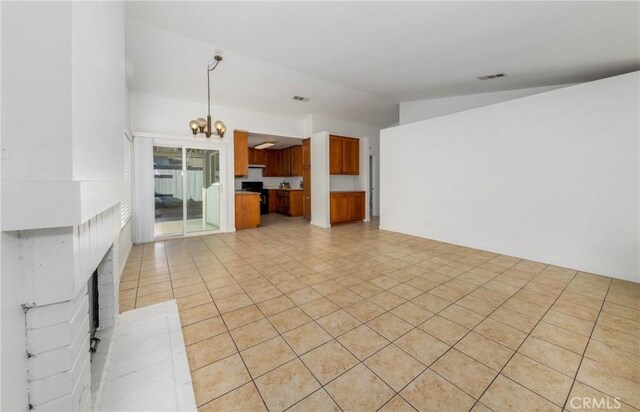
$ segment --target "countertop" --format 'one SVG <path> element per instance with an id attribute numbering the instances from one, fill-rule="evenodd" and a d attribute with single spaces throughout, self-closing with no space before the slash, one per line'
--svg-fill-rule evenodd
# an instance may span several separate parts
<path id="1" fill-rule="evenodd" d="M 257 192 L 243 191 L 235 191 L 235 194 L 238 195 L 255 195 L 259 196 L 261 194 Z"/>
<path id="2" fill-rule="evenodd" d="M 329 193 L 365 193 L 365 190 L 340 190 L 338 191 L 332 191 Z"/>
<path id="3" fill-rule="evenodd" d="M 301 191 L 304 189 L 300 188 L 292 188 L 288 189 L 274 188 L 266 188 L 266 190 L 274 190 L 291 191 Z"/>

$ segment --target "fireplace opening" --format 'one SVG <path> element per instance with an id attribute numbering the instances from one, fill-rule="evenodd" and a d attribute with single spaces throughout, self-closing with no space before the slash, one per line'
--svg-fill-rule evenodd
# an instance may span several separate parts
<path id="1" fill-rule="evenodd" d="M 97 268 L 89 279 L 88 284 L 89 317 L 90 329 L 90 352 L 94 354 L 97 349 L 97 346 L 100 341 L 96 336 L 97 331 L 100 325 L 99 320 L 99 298 L 98 275 L 98 271 Z"/>

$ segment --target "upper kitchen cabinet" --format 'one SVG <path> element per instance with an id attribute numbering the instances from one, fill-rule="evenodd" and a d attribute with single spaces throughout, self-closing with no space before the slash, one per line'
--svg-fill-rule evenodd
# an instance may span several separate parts
<path id="1" fill-rule="evenodd" d="M 281 154 L 279 150 L 268 149 L 270 150 L 264 150 L 265 162 L 265 168 L 263 172 L 263 176 L 268 177 L 276 177 L 281 176 L 280 172 Z"/>
<path id="2" fill-rule="evenodd" d="M 248 175 L 249 154 L 248 145 L 248 132 L 244 131 L 234 130 L 234 176 L 244 176 Z"/>
<path id="3" fill-rule="evenodd" d="M 302 176 L 303 166 L 303 161 L 302 146 L 298 145 L 297 146 L 293 146 L 289 148 L 290 152 L 290 176 Z"/>
<path id="4" fill-rule="evenodd" d="M 285 149 L 281 149 L 282 157 L 281 168 L 281 172 L 280 176 L 292 176 L 291 171 L 291 148 L 283 148 Z"/>
<path id="5" fill-rule="evenodd" d="M 346 137 L 336 136 L 331 135 L 329 143 L 330 159 L 330 175 L 359 175 L 359 139 Z"/>
<path id="6" fill-rule="evenodd" d="M 266 155 L 265 150 L 258 150 L 253 148 L 249 148 L 248 151 L 249 155 L 249 159 L 248 161 L 250 165 L 266 165 Z"/>

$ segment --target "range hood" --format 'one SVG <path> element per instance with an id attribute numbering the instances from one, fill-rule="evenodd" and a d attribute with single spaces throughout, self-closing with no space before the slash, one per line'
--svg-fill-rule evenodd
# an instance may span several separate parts
<path id="1" fill-rule="evenodd" d="M 260 164 L 249 164 L 248 167 L 251 168 L 264 168 L 267 166 Z"/>

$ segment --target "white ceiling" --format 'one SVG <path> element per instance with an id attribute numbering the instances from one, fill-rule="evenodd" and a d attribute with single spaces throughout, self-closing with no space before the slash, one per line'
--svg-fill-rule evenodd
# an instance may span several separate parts
<path id="1" fill-rule="evenodd" d="M 640 2 L 534 2 L 142 2 L 127 2 L 127 57 L 133 69 L 128 78 L 130 89 L 192 100 L 206 100 L 205 67 L 215 48 L 224 49 L 225 60 L 215 72 L 213 83 L 215 104 L 289 115 L 320 113 L 379 126 L 386 126 L 397 121 L 397 102 L 586 81 L 637 70 L 640 66 Z M 499 80 L 479 81 L 476 76 L 505 72 L 508 76 Z M 302 103 L 291 100 L 292 95 L 310 96 L 311 102 Z"/>
<path id="2" fill-rule="evenodd" d="M 249 132 L 248 137 L 248 146 L 253 147 L 259 144 L 267 141 L 277 143 L 272 146 L 268 149 L 280 149 L 296 145 L 302 145 L 302 139 L 298 138 L 272 135 L 256 133 Z"/>

